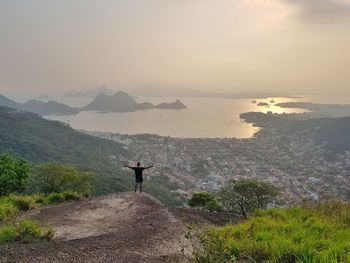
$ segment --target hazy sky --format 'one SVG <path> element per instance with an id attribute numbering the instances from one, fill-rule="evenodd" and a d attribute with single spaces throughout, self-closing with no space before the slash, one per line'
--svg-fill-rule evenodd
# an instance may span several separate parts
<path id="1" fill-rule="evenodd" d="M 0 93 L 10 93 L 22 91 L 46 92 L 74 90 L 102 84 L 114 87 L 151 86 L 185 86 L 204 90 L 237 92 L 246 91 L 278 91 L 294 93 L 328 93 L 335 94 L 350 93 L 350 0 L 73 0 L 0 0 Z"/>

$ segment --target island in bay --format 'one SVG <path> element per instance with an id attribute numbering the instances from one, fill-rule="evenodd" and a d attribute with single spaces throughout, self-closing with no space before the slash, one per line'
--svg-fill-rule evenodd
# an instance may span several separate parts
<path id="1" fill-rule="evenodd" d="M 76 108 L 51 100 L 47 102 L 36 100 L 30 100 L 24 103 L 20 103 L 7 98 L 0 94 L 0 106 L 10 107 L 19 110 L 33 112 L 43 116 L 46 115 L 57 115 L 76 114 L 82 111 L 90 111 L 113 112 L 130 112 L 142 110 L 157 109 L 164 109 L 179 110 L 188 108 L 179 100 L 168 103 L 162 103 L 155 105 L 148 102 L 138 103 L 128 94 L 122 91 L 118 91 L 113 95 L 105 95 L 104 93 L 100 93 L 92 102 L 85 106 L 80 108 Z"/>
<path id="2" fill-rule="evenodd" d="M 129 112 L 141 110 L 158 109 L 173 109 L 177 110 L 186 109 L 187 107 L 179 100 L 169 103 L 162 103 L 155 105 L 151 103 L 147 102 L 139 103 L 135 101 L 133 97 L 126 93 L 122 91 L 118 91 L 113 95 L 109 96 L 102 93 L 99 94 L 92 102 L 85 106 L 80 109 L 82 111 L 92 111 L 115 112 Z"/>

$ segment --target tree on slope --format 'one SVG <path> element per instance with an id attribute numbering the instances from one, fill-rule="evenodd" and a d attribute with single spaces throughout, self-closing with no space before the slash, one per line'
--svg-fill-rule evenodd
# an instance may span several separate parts
<path id="1" fill-rule="evenodd" d="M 46 194 L 57 193 L 68 191 L 72 191 L 81 193 L 87 195 L 91 194 L 91 184 L 90 182 L 93 176 L 93 174 L 86 172 L 81 172 L 69 166 L 63 164 L 55 163 L 44 163 L 46 164 L 37 165 L 35 168 L 28 181 L 28 191 L 34 193 L 38 192 Z"/>
<path id="2" fill-rule="evenodd" d="M 198 193 L 194 193 L 190 200 L 189 198 L 188 204 L 189 206 L 194 207 L 198 207 L 205 210 L 212 212 L 217 212 L 221 211 L 221 207 L 217 201 L 217 200 L 213 194 L 206 192 L 200 192 Z"/>
<path id="3" fill-rule="evenodd" d="M 2 154 L 0 157 L 0 196 L 4 196 L 9 194 L 13 192 L 19 192 L 24 190 L 26 182 L 30 171 L 28 163 L 24 159 L 16 158 L 10 155 L 6 154 Z"/>
<path id="4" fill-rule="evenodd" d="M 253 213 L 256 209 L 266 209 L 268 204 L 272 198 L 277 196 L 278 192 L 275 187 L 268 183 L 251 180 L 231 180 L 224 186 L 220 190 L 219 195 L 224 208 L 224 209 L 234 213 L 239 213 L 246 217 Z"/>

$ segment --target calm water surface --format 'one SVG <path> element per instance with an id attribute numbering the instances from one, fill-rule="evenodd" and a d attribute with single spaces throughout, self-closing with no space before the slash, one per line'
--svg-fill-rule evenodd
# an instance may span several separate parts
<path id="1" fill-rule="evenodd" d="M 53 116 L 45 116 L 48 118 L 65 122 L 75 129 L 81 129 L 91 131 L 96 131 L 113 132 L 127 134 L 151 133 L 166 136 L 185 138 L 206 137 L 212 138 L 217 137 L 221 138 L 225 137 L 248 138 L 253 136 L 258 129 L 240 119 L 239 115 L 245 112 L 254 111 L 282 113 L 303 112 L 305 110 L 297 109 L 283 109 L 272 105 L 269 107 L 261 107 L 253 104 L 251 99 L 198 98 L 179 98 L 188 108 L 184 110 L 164 110 L 158 109 L 125 113 L 109 113 L 89 112 L 85 111 L 75 115 Z M 82 106 L 87 104 L 92 99 L 82 98 L 62 98 L 58 101 L 74 106 Z M 136 99 L 140 102 L 148 101 L 154 103 L 167 102 L 171 102 L 178 98 L 160 98 L 142 98 Z M 300 99 L 278 98 L 274 98 L 275 103 L 289 101 L 300 101 Z M 257 99 L 257 102 L 270 102 L 271 99 Z"/>

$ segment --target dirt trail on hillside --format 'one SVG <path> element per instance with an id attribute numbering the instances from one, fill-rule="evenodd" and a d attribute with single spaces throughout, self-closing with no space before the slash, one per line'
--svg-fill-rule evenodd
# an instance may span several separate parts
<path id="1" fill-rule="evenodd" d="M 25 263 L 46 262 L 50 263 L 61 262 L 73 262 L 77 263 L 84 262 L 123 262 L 127 263 L 140 262 L 166 262 L 170 259 L 181 255 L 181 241 L 184 230 L 183 224 L 161 203 L 147 194 L 143 193 L 119 193 L 86 200 L 39 209 L 30 211 L 22 215 L 22 218 L 29 218 L 37 221 L 44 225 L 53 227 L 57 231 L 53 242 L 27 245 L 18 244 L 5 246 L 0 246 L 0 262 L 21 262 Z"/>

